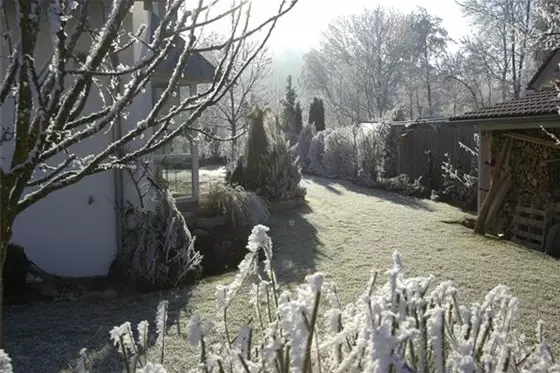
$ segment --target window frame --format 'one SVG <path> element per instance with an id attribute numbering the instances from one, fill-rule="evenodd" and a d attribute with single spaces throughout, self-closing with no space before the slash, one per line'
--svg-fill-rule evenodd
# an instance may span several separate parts
<path id="1" fill-rule="evenodd" d="M 190 154 L 184 154 L 190 159 L 191 181 L 192 189 L 190 195 L 178 195 L 174 196 L 175 201 L 179 204 L 198 202 L 199 198 L 199 176 L 198 147 L 195 141 L 189 140 L 190 144 Z M 164 153 L 167 147 L 163 147 L 156 150 L 152 156 L 154 163 L 154 169 L 158 171 L 158 176 L 162 176 L 163 168 L 159 160 L 163 159 L 169 155 L 173 155 L 173 153 Z M 165 89 L 167 86 L 167 82 L 155 80 L 151 85 L 152 106 L 155 105 L 158 90 Z M 180 93 L 181 88 L 189 87 L 188 95 L 196 94 L 196 84 L 191 83 L 189 84 L 179 84 L 177 87 Z M 154 133 L 157 129 L 155 126 L 153 129 Z M 179 103 L 181 99 L 179 96 Z"/>

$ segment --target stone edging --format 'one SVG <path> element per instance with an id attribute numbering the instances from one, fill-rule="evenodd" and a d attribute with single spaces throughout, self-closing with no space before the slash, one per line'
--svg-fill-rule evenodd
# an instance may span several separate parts
<path id="1" fill-rule="evenodd" d="M 281 201 L 271 202 L 267 202 L 268 207 L 271 212 L 282 211 L 296 208 L 301 206 L 305 204 L 305 197 L 299 197 L 294 199 Z"/>

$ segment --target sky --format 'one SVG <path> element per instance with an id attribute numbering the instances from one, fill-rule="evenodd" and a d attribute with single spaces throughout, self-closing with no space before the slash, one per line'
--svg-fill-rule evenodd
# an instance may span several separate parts
<path id="1" fill-rule="evenodd" d="M 338 16 L 358 13 L 365 8 L 373 8 L 380 5 L 405 12 L 409 12 L 421 6 L 427 9 L 429 13 L 442 18 L 444 27 L 448 30 L 451 37 L 457 39 L 468 34 L 468 24 L 462 15 L 460 7 L 452 0 L 318 0 L 300 0 L 292 10 L 280 19 L 274 31 L 269 44 L 271 50 L 278 52 L 291 49 L 304 50 L 318 46 L 322 31 L 326 29 L 330 21 Z M 269 13 L 273 10 L 263 4 L 270 4 L 272 0 L 255 0 L 260 3 L 255 9 L 259 13 Z"/>

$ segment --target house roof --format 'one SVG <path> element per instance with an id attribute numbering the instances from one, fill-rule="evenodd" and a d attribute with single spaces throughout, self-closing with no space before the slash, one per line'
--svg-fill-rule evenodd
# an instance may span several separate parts
<path id="1" fill-rule="evenodd" d="M 187 58 L 185 69 L 183 73 L 183 79 L 189 82 L 200 84 L 210 83 L 214 80 L 215 70 L 216 70 L 213 64 L 208 61 L 203 55 L 197 52 L 195 52 L 190 54 Z M 174 44 L 165 60 L 158 64 L 155 71 L 159 74 L 166 75 L 171 75 L 175 69 L 179 61 L 180 56 L 186 46 L 186 42 L 181 36 L 175 36 L 174 41 L 173 39 Z M 159 17 L 153 13 L 151 13 L 151 28 L 150 37 L 152 37 L 154 32 L 158 26 L 160 21 Z"/>
<path id="2" fill-rule="evenodd" d="M 539 79 L 546 71 L 548 66 L 552 63 L 553 63 L 557 56 L 560 52 L 560 48 L 557 48 L 551 51 L 550 51 L 546 59 L 539 67 L 536 73 L 532 76 L 531 80 L 527 83 L 527 88 L 532 89 L 539 88 L 534 86 L 536 85 L 536 84 Z"/>
<path id="3" fill-rule="evenodd" d="M 537 92 L 529 93 L 526 96 L 514 99 L 477 110 L 469 112 L 450 118 L 451 121 L 482 119 L 516 118 L 523 117 L 542 116 L 558 114 L 560 103 L 559 92 L 553 89 L 548 89 Z"/>
<path id="4" fill-rule="evenodd" d="M 560 48 L 555 49 L 550 51 L 547 56 L 545 61 L 540 65 L 538 70 L 533 76 L 527 85 L 527 89 L 540 89 L 543 83 L 547 84 L 546 83 L 547 74 L 550 81 L 550 76 L 558 67 L 558 61 L 560 57 Z"/>

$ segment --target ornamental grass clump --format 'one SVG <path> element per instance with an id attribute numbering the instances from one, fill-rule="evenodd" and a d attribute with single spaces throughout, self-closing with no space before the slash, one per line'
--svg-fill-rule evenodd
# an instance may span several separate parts
<path id="1" fill-rule="evenodd" d="M 253 228 L 247 245 L 248 253 L 239 265 L 239 272 L 230 284 L 216 286 L 217 316 L 211 321 L 205 322 L 197 315 L 193 315 L 181 332 L 190 344 L 199 348 L 198 364 L 189 371 L 214 372 L 285 372 L 308 373 L 312 372 L 435 373 L 513 372 L 558 373 L 560 368 L 544 337 L 542 322 L 537 325 L 537 343 L 530 346 L 515 327 L 519 312 L 519 302 L 504 285 L 499 285 L 487 294 L 483 302 L 466 305 L 461 303 L 458 290 L 451 281 L 436 283 L 434 276 L 409 278 L 404 277 L 404 267 L 399 253 L 393 253 L 393 267 L 384 273 L 385 283 L 380 285 L 382 275 L 374 271 L 360 296 L 353 303 L 341 305 L 336 285 L 326 281 L 322 273 L 307 276 L 303 284 L 290 291 L 280 289 L 272 263 L 272 243 L 267 233 L 269 228 L 260 225 Z M 139 323 L 136 334 L 128 322 L 112 329 L 110 335 L 124 362 L 124 371 L 128 373 L 166 373 L 165 332 L 167 321 L 167 302 L 162 302 L 158 307 L 156 322 L 158 361 L 149 361 L 146 346 L 148 322 Z M 228 312 L 242 286 L 249 286 L 254 316 L 235 332 L 229 327 Z M 88 372 L 87 353 L 82 349 L 78 363 L 78 373 Z M 9 357 L 0 351 L 0 368 L 11 369 Z M 263 251 L 265 258 L 261 266 L 258 253 Z"/>

